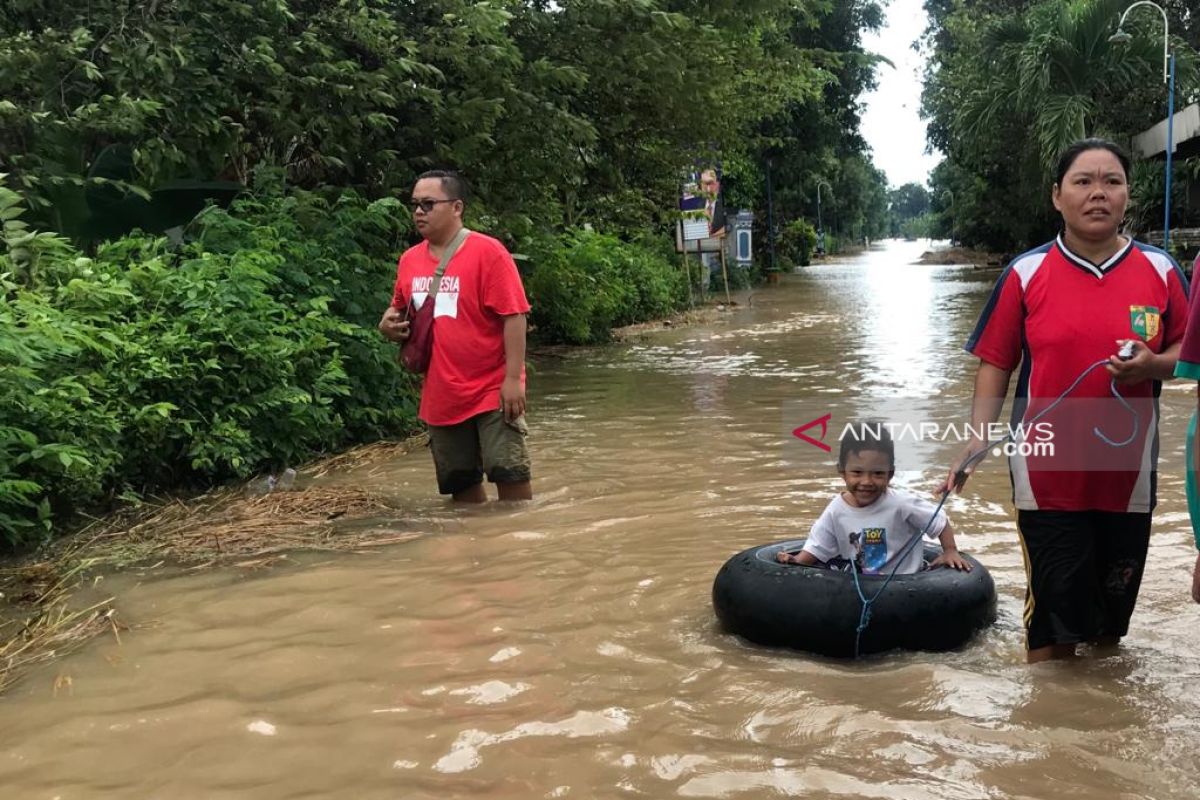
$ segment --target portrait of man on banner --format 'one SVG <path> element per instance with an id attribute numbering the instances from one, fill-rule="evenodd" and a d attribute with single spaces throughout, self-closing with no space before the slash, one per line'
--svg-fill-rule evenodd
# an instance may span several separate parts
<path id="1" fill-rule="evenodd" d="M 705 216 L 708 221 L 708 238 L 724 238 L 726 231 L 726 215 L 720 191 L 720 176 L 719 169 L 715 167 L 709 167 L 702 170 L 700 174 L 700 188 L 705 201 L 704 210 Z"/>
<path id="2" fill-rule="evenodd" d="M 686 242 L 698 242 L 695 252 L 717 252 L 725 235 L 726 218 L 721 189 L 721 171 L 719 166 L 707 165 L 699 166 L 688 174 L 681 191 L 680 209 L 683 213 L 682 240 Z"/>
<path id="3" fill-rule="evenodd" d="M 720 275 L 723 280 L 727 302 L 731 302 L 728 276 L 725 266 L 725 251 L 727 218 L 721 191 L 721 169 L 719 160 L 696 160 L 694 168 L 684 177 L 679 203 L 681 218 L 677 227 L 676 250 L 685 254 L 694 253 L 701 265 L 700 288 L 702 293 L 706 291 L 713 276 Z"/>

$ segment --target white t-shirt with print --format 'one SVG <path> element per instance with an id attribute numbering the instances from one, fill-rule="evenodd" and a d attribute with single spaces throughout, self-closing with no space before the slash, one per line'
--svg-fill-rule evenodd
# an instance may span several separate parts
<path id="1" fill-rule="evenodd" d="M 903 549 L 913 537 L 918 536 L 936 509 L 936 504 L 904 491 L 889 488 L 886 493 L 869 506 L 860 508 L 848 504 L 839 492 L 813 525 L 803 549 L 825 563 L 837 556 L 852 561 L 862 552 L 861 568 L 864 573 L 890 573 Z M 922 568 L 923 547 L 916 544 L 896 571 L 900 574 L 917 572 Z M 926 535 L 933 537 L 939 536 L 947 523 L 946 513 L 940 511 Z"/>

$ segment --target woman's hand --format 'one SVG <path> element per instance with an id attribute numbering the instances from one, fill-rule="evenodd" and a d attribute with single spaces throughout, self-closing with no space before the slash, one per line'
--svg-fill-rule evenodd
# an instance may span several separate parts
<path id="1" fill-rule="evenodd" d="M 943 482 L 935 492 L 935 495 L 940 496 L 949 492 L 959 493 L 984 456 L 975 457 L 987 446 L 981 440 L 973 439 L 963 449 L 955 460 Z"/>
<path id="2" fill-rule="evenodd" d="M 1135 384 L 1156 377 L 1157 356 L 1141 339 L 1131 339 L 1116 341 L 1118 348 L 1128 342 L 1132 345 L 1133 355 L 1127 359 L 1122 359 L 1116 354 L 1110 356 L 1106 369 L 1118 384 Z"/>

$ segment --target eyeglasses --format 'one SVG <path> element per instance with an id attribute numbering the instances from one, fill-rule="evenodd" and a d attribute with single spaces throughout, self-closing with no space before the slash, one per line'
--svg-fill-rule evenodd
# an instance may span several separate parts
<path id="1" fill-rule="evenodd" d="M 436 205 L 442 203 L 451 203 L 456 201 L 453 199 L 425 199 L 417 200 L 413 199 L 409 203 L 414 213 L 419 210 L 425 213 L 431 213 Z"/>

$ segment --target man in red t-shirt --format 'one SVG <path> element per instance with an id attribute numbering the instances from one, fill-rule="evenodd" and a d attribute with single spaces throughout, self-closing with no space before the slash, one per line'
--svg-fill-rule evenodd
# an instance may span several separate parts
<path id="1" fill-rule="evenodd" d="M 434 298 L 433 348 L 421 395 L 418 416 L 428 427 L 440 492 L 463 502 L 484 502 L 487 498 L 482 482 L 484 475 L 497 485 L 500 500 L 532 499 L 530 460 L 526 445 L 524 356 L 526 343 L 526 314 L 530 308 L 514 260 L 499 241 L 478 232 L 469 232 L 447 265 Z M 445 249 L 462 229 L 466 189 L 464 180 L 454 172 L 437 170 L 421 174 L 412 191 L 414 223 L 425 241 L 405 251 L 399 261 L 393 299 L 378 327 L 391 341 L 403 343 L 410 334 L 404 311 L 412 301 L 417 308 L 428 300 L 429 288 Z"/>

